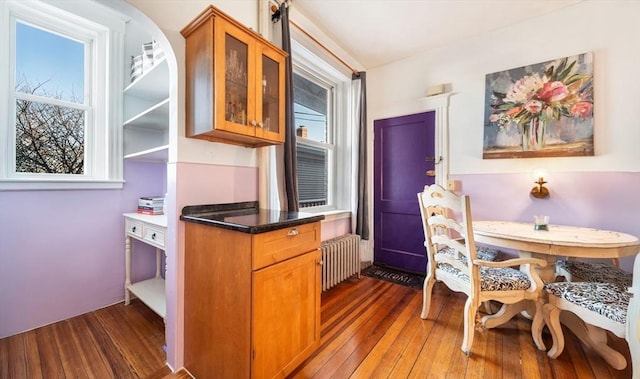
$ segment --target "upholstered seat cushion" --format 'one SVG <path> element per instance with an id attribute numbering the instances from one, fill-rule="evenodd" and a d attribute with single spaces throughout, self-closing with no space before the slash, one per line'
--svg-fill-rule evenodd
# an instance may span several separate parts
<path id="1" fill-rule="evenodd" d="M 520 290 L 526 290 L 530 288 L 531 283 L 527 275 L 519 270 L 507 267 L 503 268 L 481 267 L 480 268 L 480 282 L 482 291 L 497 291 Z M 436 268 L 457 276 L 464 281 L 469 283 L 469 276 L 451 265 L 446 263 L 439 263 Z"/>
<path id="2" fill-rule="evenodd" d="M 578 278 L 582 281 L 588 282 L 607 283 L 613 283 L 621 287 L 627 288 L 632 285 L 632 274 L 624 271 L 620 269 L 604 263 L 598 263 L 584 262 L 572 260 L 558 260 L 556 263 L 556 272 L 560 274 L 564 271 Z M 576 281 L 572 278 L 566 278 L 571 281 Z"/>
<path id="3" fill-rule="evenodd" d="M 490 261 L 496 261 L 500 259 L 501 251 L 489 247 L 483 246 L 476 246 L 476 250 L 477 258 L 481 260 Z M 449 254 L 453 256 L 456 252 L 456 250 L 450 247 L 446 247 L 439 250 L 438 253 L 444 253 Z M 461 260 L 466 263 L 466 256 L 461 256 Z"/>
<path id="4" fill-rule="evenodd" d="M 545 288 L 549 294 L 567 301 L 601 315 L 611 320 L 622 324 L 626 323 L 627 310 L 631 294 L 626 291 L 626 289 L 611 283 L 581 282 L 556 282 L 547 284 Z"/>

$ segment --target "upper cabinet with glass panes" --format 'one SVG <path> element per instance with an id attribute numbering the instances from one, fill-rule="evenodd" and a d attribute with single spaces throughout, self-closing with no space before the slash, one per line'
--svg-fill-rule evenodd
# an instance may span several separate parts
<path id="1" fill-rule="evenodd" d="M 186 135 L 190 137 L 254 147 L 284 143 L 284 65 L 286 53 L 217 9 L 210 6 L 181 31 L 186 40 L 186 122 L 187 126 Z"/>

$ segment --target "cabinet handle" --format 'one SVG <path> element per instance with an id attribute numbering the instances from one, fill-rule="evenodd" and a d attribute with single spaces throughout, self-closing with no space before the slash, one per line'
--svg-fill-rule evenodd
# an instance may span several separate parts
<path id="1" fill-rule="evenodd" d="M 287 234 L 287 236 L 294 236 L 299 234 L 299 231 L 295 228 L 293 229 L 291 229 Z"/>
<path id="2" fill-rule="evenodd" d="M 153 233 L 151 237 L 154 241 L 156 237 L 156 233 Z"/>
<path id="3" fill-rule="evenodd" d="M 324 264 L 325 263 L 321 260 L 316 263 L 320 266 L 323 266 Z"/>
<path id="4" fill-rule="evenodd" d="M 131 230 L 133 231 L 131 232 L 135 232 L 136 230 L 136 226 L 133 226 Z"/>
<path id="5" fill-rule="evenodd" d="M 257 124 L 258 123 L 254 120 L 253 120 L 249 123 L 253 126 L 256 126 Z"/>
<path id="6" fill-rule="evenodd" d="M 260 128 L 264 128 L 264 126 L 263 122 L 259 122 L 258 125 Z"/>

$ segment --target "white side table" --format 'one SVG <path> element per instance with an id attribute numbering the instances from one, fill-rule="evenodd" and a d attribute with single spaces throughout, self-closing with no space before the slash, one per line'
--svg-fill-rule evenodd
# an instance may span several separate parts
<path id="1" fill-rule="evenodd" d="M 166 314 L 166 306 L 165 281 L 161 274 L 161 263 L 162 255 L 165 245 L 165 237 L 167 226 L 167 219 L 166 215 L 147 215 L 135 213 L 123 213 L 125 220 L 125 304 L 129 306 L 132 294 L 137 297 L 150 308 L 164 319 Z M 134 238 L 152 246 L 156 247 L 156 272 L 155 277 L 131 284 L 131 238 Z"/>

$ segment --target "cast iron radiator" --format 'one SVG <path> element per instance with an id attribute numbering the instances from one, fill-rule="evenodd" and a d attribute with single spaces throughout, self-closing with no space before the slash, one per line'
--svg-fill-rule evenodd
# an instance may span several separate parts
<path id="1" fill-rule="evenodd" d="M 356 274 L 360 277 L 360 251 L 359 253 L 360 235 L 349 234 L 321 242 L 321 252 L 323 264 L 322 267 L 322 291 L 325 291 L 336 285 L 342 281 Z"/>

